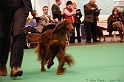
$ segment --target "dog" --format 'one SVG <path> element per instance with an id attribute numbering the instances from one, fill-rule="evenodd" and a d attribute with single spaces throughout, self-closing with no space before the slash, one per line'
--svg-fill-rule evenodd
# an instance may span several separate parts
<path id="1" fill-rule="evenodd" d="M 38 45 L 37 45 L 36 49 L 36 53 L 38 53 L 38 58 L 37 58 L 41 63 L 41 71 L 44 72 L 47 70 L 44 67 L 45 64 L 47 64 L 47 68 L 49 68 L 47 69 L 52 68 L 50 67 L 55 64 L 54 63 L 53 61 L 56 56 L 59 62 L 56 74 L 59 75 L 65 74 L 64 73 L 66 68 L 64 68 L 64 64 L 67 63 L 69 67 L 70 66 L 74 64 L 74 60 L 72 56 L 71 55 L 67 55 L 65 51 L 66 47 L 66 43 L 67 39 L 66 35 L 72 33 L 70 32 L 74 32 L 74 28 L 72 24 L 69 20 L 63 20 L 63 21 L 56 25 L 56 27 L 54 29 L 48 30 L 43 33 L 42 34 L 40 38 L 39 39 Z"/>
<path id="2" fill-rule="evenodd" d="M 38 33 L 37 34 L 36 29 L 29 25 L 25 27 L 28 31 L 26 38 L 27 39 L 26 43 L 27 41 L 26 46 L 26 47 L 31 48 L 35 48 L 36 47 L 40 37 L 41 37 L 41 34 L 46 31 L 52 29 L 54 29 L 56 25 L 54 24 L 47 24 L 49 25 L 45 25 L 42 30 L 42 33 Z M 30 43 L 31 43 L 31 44 L 30 45 Z"/>
<path id="3" fill-rule="evenodd" d="M 102 37 L 104 38 L 104 41 L 106 41 L 105 37 L 103 33 L 103 30 L 107 30 L 108 29 L 100 26 L 97 26 L 96 28 L 96 32 L 97 36 L 99 39 L 100 42 Z"/>

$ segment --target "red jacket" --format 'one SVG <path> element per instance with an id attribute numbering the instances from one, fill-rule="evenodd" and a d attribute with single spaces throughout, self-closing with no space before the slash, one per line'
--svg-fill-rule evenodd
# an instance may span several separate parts
<path id="1" fill-rule="evenodd" d="M 74 23 L 75 22 L 75 18 L 74 15 L 69 16 L 65 14 L 65 11 L 64 14 L 64 18 L 69 20 L 73 22 Z M 70 13 L 74 12 L 73 11 L 73 10 L 66 7 L 65 10 L 66 8 L 69 12 Z"/>

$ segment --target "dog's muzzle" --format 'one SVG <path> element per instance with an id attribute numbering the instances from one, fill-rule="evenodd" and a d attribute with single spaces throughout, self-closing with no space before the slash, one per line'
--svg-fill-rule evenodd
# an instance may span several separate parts
<path id="1" fill-rule="evenodd" d="M 75 29 L 71 29 L 71 32 L 69 33 L 74 33 L 75 31 Z"/>
<path id="2" fill-rule="evenodd" d="M 68 35 L 71 36 L 75 31 L 75 29 L 72 29 Z"/>

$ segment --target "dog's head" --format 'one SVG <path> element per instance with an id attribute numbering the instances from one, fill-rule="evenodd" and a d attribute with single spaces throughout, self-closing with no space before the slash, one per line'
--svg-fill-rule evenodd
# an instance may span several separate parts
<path id="1" fill-rule="evenodd" d="M 74 32 L 74 28 L 71 21 L 67 20 L 64 20 L 58 24 L 55 28 L 55 30 L 59 32 L 63 32 L 68 34 L 72 32 Z"/>

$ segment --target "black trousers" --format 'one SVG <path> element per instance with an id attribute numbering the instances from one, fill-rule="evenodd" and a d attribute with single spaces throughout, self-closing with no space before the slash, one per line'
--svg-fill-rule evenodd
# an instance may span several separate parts
<path id="1" fill-rule="evenodd" d="M 13 18 L 12 19 L 13 14 L 12 13 L 4 12 L 0 10 L 0 64 L 6 64 L 7 62 L 9 52 L 10 44 L 10 37 L 11 31 L 10 33 L 11 29 L 11 26 Z"/>
<path id="2" fill-rule="evenodd" d="M 75 23 L 76 30 L 78 42 L 81 42 L 80 29 L 80 23 Z"/>
<path id="3" fill-rule="evenodd" d="M 0 63 L 2 64 L 6 64 L 7 62 L 9 52 L 10 42 L 10 37 L 12 32 L 12 38 L 13 40 L 12 39 L 11 50 L 10 65 L 10 67 L 21 67 L 23 56 L 23 51 L 26 40 L 26 35 L 23 30 L 23 29 L 25 26 L 26 20 L 29 13 L 29 12 L 25 7 L 24 5 L 20 5 L 20 6 L 17 10 L 12 12 L 8 12 L 0 11 Z"/>
<path id="4" fill-rule="evenodd" d="M 71 33 L 70 37 L 70 41 L 68 42 L 73 43 L 75 43 L 75 32 Z M 75 29 L 75 24 L 73 22 L 73 26 Z"/>
<path id="5" fill-rule="evenodd" d="M 93 39 L 93 41 L 97 40 L 96 30 L 97 22 L 89 23 L 91 22 L 85 22 L 84 26 L 85 24 L 86 34 L 86 39 L 87 41 L 91 41 L 91 36 Z"/>

